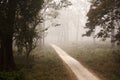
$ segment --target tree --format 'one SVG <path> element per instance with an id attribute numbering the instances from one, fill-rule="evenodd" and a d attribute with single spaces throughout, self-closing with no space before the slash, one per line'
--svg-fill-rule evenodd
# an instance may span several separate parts
<path id="1" fill-rule="evenodd" d="M 19 53 L 23 53 L 24 52 L 26 54 L 27 58 L 29 57 L 30 53 L 37 45 L 37 41 L 43 39 L 43 43 L 44 43 L 45 31 L 49 29 L 48 28 L 44 28 L 44 26 L 42 25 L 46 19 L 46 15 L 50 17 L 51 18 L 56 18 L 57 15 L 55 9 L 59 9 L 55 7 L 59 7 L 58 6 L 55 2 L 56 1 L 50 0 L 44 0 L 44 3 L 41 8 L 40 2 L 41 4 L 41 1 L 33 1 L 35 0 L 31 1 L 29 0 L 25 2 L 24 3 L 23 5 L 23 1 L 19 2 L 17 11 L 16 26 L 17 28 L 14 30 L 16 31 L 15 36 L 15 42 Z M 45 11 L 49 9 L 52 9 L 49 13 Z M 37 29 L 40 29 L 38 33 L 38 30 L 36 29 L 39 24 L 39 28 Z M 60 8 L 64 7 L 63 6 L 62 4 Z M 63 3 L 65 2 L 67 1 L 63 1 Z M 42 45 L 41 43 L 40 45 Z"/>
<path id="2" fill-rule="evenodd" d="M 0 23 L 0 38 L 1 44 L 0 42 L 1 47 L 0 50 L 1 48 L 0 53 L 0 70 L 4 69 L 6 70 L 10 70 L 15 68 L 15 64 L 13 59 L 12 44 L 13 40 L 12 42 L 14 28 L 13 27 L 14 25 L 15 15 L 16 1 L 14 0 L 1 0 L 0 3 L 0 16 L 1 14 Z"/>
<path id="3" fill-rule="evenodd" d="M 111 37 L 111 43 L 117 42 L 120 43 L 120 29 L 119 31 L 120 26 L 117 25 L 120 23 L 120 1 L 118 0 L 92 0 L 92 4 L 90 9 L 87 15 L 88 17 L 88 22 L 86 24 L 86 28 L 90 29 L 86 32 L 85 36 L 86 35 L 87 36 L 91 36 L 92 32 L 95 32 L 95 28 L 98 26 L 99 26 L 101 30 L 100 31 L 96 36 L 96 37 L 101 38 L 104 40 L 106 40 L 106 38 Z"/>
<path id="4" fill-rule="evenodd" d="M 18 0 L 20 1 L 12 0 L 0 0 L 0 70 L 7 70 L 5 71 L 14 70 L 16 68 L 13 56 L 13 52 L 12 48 L 13 46 L 13 42 L 14 36 L 16 40 L 16 38 L 19 34 L 18 33 L 24 32 L 26 33 L 22 35 L 25 35 L 24 38 L 20 38 L 19 41 L 24 40 L 24 39 L 27 40 L 25 44 L 30 44 L 28 43 L 29 41 L 31 45 L 31 39 L 32 39 L 34 38 L 30 35 L 28 35 L 29 37 L 30 38 L 26 37 L 25 39 L 25 36 L 30 33 L 32 29 L 31 28 L 30 26 L 33 25 L 33 24 L 36 20 L 36 16 L 37 16 L 40 9 L 43 2 L 43 0 Z"/>
<path id="5" fill-rule="evenodd" d="M 50 1 L 52 2 L 54 0 L 18 0 L 20 1 L 12 0 L 0 0 L 0 71 L 3 70 L 7 71 L 12 70 L 14 70 L 16 68 L 13 56 L 13 48 L 12 50 L 13 45 L 13 41 L 14 41 L 18 49 L 18 52 L 21 53 L 22 53 L 23 49 L 25 49 L 26 54 L 28 57 L 31 51 L 31 50 L 35 48 L 36 44 L 37 41 L 40 36 L 38 34 L 36 30 L 36 26 L 43 21 L 43 14 L 40 13 L 40 11 L 43 7 L 42 6 L 45 1 Z M 60 2 L 64 4 L 64 7 L 66 7 L 66 1 L 68 0 L 60 0 L 62 1 Z M 61 8 L 61 4 L 59 4 L 60 5 L 55 8 L 57 9 Z M 50 3 L 49 5 L 52 7 L 53 7 Z M 46 29 L 42 31 L 44 32 Z"/>
<path id="6" fill-rule="evenodd" d="M 15 27 L 15 32 L 14 37 L 15 35 L 15 41 L 18 51 L 20 54 L 24 52 L 25 52 L 25 53 L 27 57 L 28 58 L 30 54 L 30 53 L 36 46 L 37 41 L 39 37 L 36 31 L 37 31 L 36 29 L 37 25 L 39 25 L 42 21 L 43 20 L 40 14 L 39 15 L 41 8 L 42 10 L 41 4 L 40 6 L 41 2 L 40 0 L 37 1 L 33 0 L 31 1 L 29 0 L 25 2 L 23 1 L 19 2 L 16 16 L 17 16 L 15 24 L 16 28 Z"/>

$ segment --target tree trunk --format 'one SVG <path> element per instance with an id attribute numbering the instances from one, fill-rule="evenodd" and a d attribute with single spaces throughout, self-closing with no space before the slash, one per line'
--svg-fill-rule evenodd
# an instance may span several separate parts
<path id="1" fill-rule="evenodd" d="M 111 31 L 111 47 L 115 47 L 115 23 L 113 19 L 111 25 L 113 27 Z"/>
<path id="2" fill-rule="evenodd" d="M 30 55 L 31 50 L 28 50 L 26 53 L 26 58 L 28 59 Z"/>
<path id="3" fill-rule="evenodd" d="M 0 60 L 0 71 L 10 71 L 15 69 L 15 65 L 13 57 L 12 44 L 13 40 L 12 42 L 12 36 L 7 36 L 6 38 L 2 39 L 1 43 L 1 47 Z"/>
<path id="4" fill-rule="evenodd" d="M 111 34 L 111 47 L 115 47 L 115 29 L 112 29 Z"/>
<path id="5" fill-rule="evenodd" d="M 79 26 L 77 26 L 76 35 L 76 42 L 80 41 L 79 40 Z"/>
<path id="6" fill-rule="evenodd" d="M 3 22 L 7 24 L 3 26 L 3 30 L 6 31 L 2 33 L 3 35 L 1 37 L 1 43 L 0 58 L 0 71 L 9 71 L 14 70 L 16 66 L 15 67 L 15 62 L 14 61 L 12 47 L 13 43 L 13 39 L 14 27 L 15 14 L 16 4 L 17 6 L 16 1 L 17 0 L 8 0 L 7 7 L 8 9 L 6 11 L 6 20 L 7 21 Z"/>

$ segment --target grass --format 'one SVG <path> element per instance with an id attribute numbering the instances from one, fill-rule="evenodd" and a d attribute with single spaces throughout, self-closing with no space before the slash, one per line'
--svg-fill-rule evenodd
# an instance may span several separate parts
<path id="1" fill-rule="evenodd" d="M 29 59 L 27 62 L 24 56 L 17 56 L 15 57 L 17 65 L 18 65 L 20 70 L 23 74 L 24 76 L 24 80 L 71 80 L 69 74 L 67 70 L 63 64 L 63 63 L 55 52 L 56 51 L 53 51 L 50 47 L 46 47 L 42 50 L 39 50 L 39 48 L 35 49 L 32 53 L 32 57 L 31 55 Z"/>
<path id="2" fill-rule="evenodd" d="M 120 49 L 116 48 L 112 48 L 108 46 L 110 45 L 103 44 L 101 45 L 102 44 L 97 45 L 87 44 L 70 44 L 68 45 L 67 43 L 67 47 L 65 44 L 64 46 L 64 50 L 65 50 L 72 56 L 82 63 L 85 67 L 89 68 L 89 69 L 97 74 L 98 74 L 98 76 L 106 80 L 119 80 L 120 78 Z"/>

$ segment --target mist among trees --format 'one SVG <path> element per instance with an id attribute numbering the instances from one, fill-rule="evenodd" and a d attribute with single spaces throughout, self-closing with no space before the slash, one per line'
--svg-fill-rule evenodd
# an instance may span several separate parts
<path id="1" fill-rule="evenodd" d="M 60 65 L 65 65 L 61 63 L 60 64 L 54 63 L 60 58 L 54 57 L 59 55 L 53 54 L 49 55 L 49 53 L 56 53 L 50 46 L 52 42 L 59 46 L 63 49 L 69 52 L 70 51 L 69 55 L 74 57 L 79 60 L 85 62 L 90 62 L 86 60 L 88 59 L 92 59 L 91 61 L 99 55 L 96 55 L 92 57 L 88 56 L 93 54 L 94 53 L 100 53 L 94 50 L 103 50 L 103 57 L 105 57 L 106 56 L 105 51 L 103 47 L 109 50 L 108 52 L 112 55 L 106 54 L 113 58 L 113 63 L 115 59 L 119 62 L 118 58 L 120 50 L 119 51 L 120 41 L 120 0 L 65 0 L 0 0 L 0 80 L 27 80 L 28 76 L 26 79 L 18 79 L 22 76 L 24 75 L 20 73 L 24 73 L 25 74 L 30 71 L 27 71 L 27 67 L 31 68 L 31 70 L 33 65 L 39 64 L 40 59 L 42 63 L 42 59 L 43 61 L 42 65 L 43 64 L 48 61 L 49 65 L 53 65 L 52 63 L 52 59 L 56 59 L 57 60 L 53 60 L 54 65 L 58 67 L 57 64 L 62 69 L 59 70 L 66 70 L 66 73 L 61 73 L 61 75 L 66 74 L 64 75 L 68 75 L 67 79 L 73 80 L 68 73 L 65 67 L 61 67 Z M 8 78 L 9 73 L 5 73 L 8 72 L 13 72 L 13 73 L 16 78 Z M 93 42 L 94 43 L 98 43 L 100 44 L 89 45 L 89 44 Z M 99 39 L 101 39 L 103 43 L 101 45 Z M 94 66 L 90 66 L 90 69 L 93 69 Z M 84 58 L 89 57 L 85 60 L 82 58 L 86 57 Z M 49 47 L 45 44 L 49 43 Z M 87 46 L 88 50 L 84 50 Z M 98 75 L 103 73 L 100 73 L 98 70 Z M 118 65 L 117 61 L 115 65 L 119 66 Z M 116 76 L 114 80 L 118 79 L 117 78 Z M 63 80 L 62 77 L 61 79 L 57 79 L 59 80 Z M 113 50 L 111 50 L 111 46 L 112 46 Z M 36 70 L 33 70 L 30 72 L 34 71 L 38 71 Z M 50 59 L 48 59 L 48 54 L 49 56 Z M 104 63 L 99 62 L 103 65 Z M 86 53 L 90 53 L 91 54 L 86 54 Z M 26 70 L 26 73 L 23 71 Z M 19 77 L 16 74 L 18 73 Z M 98 40 L 98 42 L 94 41 Z M 111 45 L 107 43 L 109 42 Z M 112 53 L 116 53 L 116 55 L 114 54 Z M 95 61 L 93 61 L 94 65 Z M 37 74 L 41 74 L 43 73 L 39 73 Z M 46 76 L 45 78 L 42 80 L 45 80 Z M 113 80 L 112 78 L 109 80 Z M 89 63 L 86 64 L 90 65 Z M 105 77 L 107 76 L 102 75 Z M 7 76 L 5 75 L 8 74 Z"/>

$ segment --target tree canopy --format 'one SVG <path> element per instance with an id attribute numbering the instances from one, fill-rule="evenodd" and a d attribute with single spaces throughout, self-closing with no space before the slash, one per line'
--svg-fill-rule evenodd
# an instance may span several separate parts
<path id="1" fill-rule="evenodd" d="M 96 37 L 101 38 L 104 40 L 106 40 L 106 38 L 111 37 L 112 37 L 115 39 L 111 41 L 116 42 L 120 42 L 120 8 L 119 4 L 120 6 L 120 1 L 118 0 L 92 0 L 91 2 L 92 4 L 89 11 L 87 15 L 88 16 L 88 20 L 86 24 L 86 27 L 84 27 L 89 29 L 86 33 L 86 34 L 84 35 L 89 36 L 93 33 L 91 32 L 95 32 L 96 27 L 99 27 L 101 29 L 96 36 Z"/>

